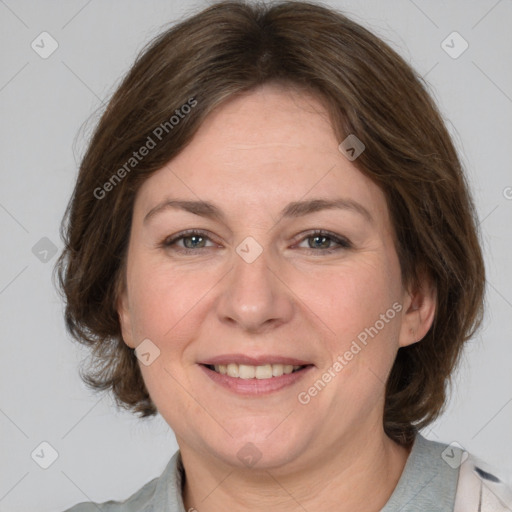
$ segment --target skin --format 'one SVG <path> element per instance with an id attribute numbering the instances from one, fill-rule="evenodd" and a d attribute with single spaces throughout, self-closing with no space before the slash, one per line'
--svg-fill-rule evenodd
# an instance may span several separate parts
<path id="1" fill-rule="evenodd" d="M 185 467 L 184 505 L 202 512 L 226 510 L 228 504 L 240 511 L 272 510 L 377 511 L 385 505 L 401 476 L 409 451 L 387 437 L 383 429 L 384 385 L 399 347 L 420 341 L 430 328 L 435 310 L 435 292 L 426 280 L 414 291 L 403 287 L 388 208 L 382 191 L 342 154 L 322 103 L 315 97 L 280 86 L 267 84 L 224 103 L 208 117 L 190 144 L 178 156 L 144 182 L 136 197 L 127 260 L 127 285 L 119 298 L 118 307 L 125 343 L 133 349 L 147 337 L 159 348 L 161 354 L 148 366 L 139 363 L 147 388 L 156 406 L 175 433 Z M 214 356 L 230 353 L 271 354 L 300 358 L 315 365 L 298 383 L 271 394 L 243 397 L 219 386 L 205 375 L 198 363 Z M 403 308 L 306 406 L 298 402 L 298 392 L 307 391 L 364 330 L 374 324 L 396 302 Z M 370 212 L 372 221 L 350 208 L 323 210 L 301 217 L 278 220 L 281 209 L 291 201 L 340 197 L 356 201 Z M 222 209 L 226 218 L 223 222 L 173 208 L 163 209 L 144 222 L 145 215 L 163 200 L 178 199 L 211 201 Z M 207 231 L 208 239 L 187 240 L 192 255 L 178 252 L 186 247 L 183 239 L 170 248 L 160 245 L 172 235 L 191 228 Z M 235 250 L 247 236 L 253 237 L 264 250 L 256 260 L 248 264 Z M 322 248 L 339 246 L 334 241 L 323 243 L 309 233 L 322 228 L 349 240 L 352 245 L 327 254 Z M 248 467 L 236 455 L 250 441 L 262 456 L 254 466 Z"/>

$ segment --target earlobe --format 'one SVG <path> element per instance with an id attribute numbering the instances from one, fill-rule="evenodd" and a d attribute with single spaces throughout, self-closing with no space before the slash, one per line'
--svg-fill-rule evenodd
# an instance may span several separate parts
<path id="1" fill-rule="evenodd" d="M 131 318 L 127 295 L 126 290 L 122 290 L 118 295 L 116 306 L 117 311 L 123 340 L 130 348 L 135 348 L 135 345 L 133 341 L 133 334 L 131 324 Z"/>
<path id="2" fill-rule="evenodd" d="M 437 296 L 436 289 L 431 280 L 427 278 L 423 278 L 420 284 L 411 292 L 404 292 L 404 304 L 401 330 L 399 338 L 399 345 L 402 347 L 414 344 L 424 338 L 432 325 L 434 320 L 437 302 Z"/>

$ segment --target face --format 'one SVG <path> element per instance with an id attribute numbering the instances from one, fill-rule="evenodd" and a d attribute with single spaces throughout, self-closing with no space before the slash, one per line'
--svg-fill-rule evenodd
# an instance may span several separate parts
<path id="1" fill-rule="evenodd" d="M 177 157 L 146 180 L 136 196 L 127 261 L 127 285 L 118 303 L 124 341 L 134 349 L 144 340 L 145 363 L 139 363 L 146 386 L 157 408 L 176 434 L 181 449 L 209 455 L 229 465 L 242 467 L 246 455 L 259 458 L 259 467 L 271 468 L 306 465 L 352 439 L 382 428 L 384 384 L 399 347 L 414 342 L 422 335 L 412 325 L 417 307 L 402 285 L 388 208 L 382 191 L 339 151 L 337 140 L 321 103 L 313 97 L 269 84 L 226 102 L 208 117 L 192 141 Z M 172 201 L 205 202 L 186 206 Z M 337 204 L 326 209 L 320 201 Z"/>

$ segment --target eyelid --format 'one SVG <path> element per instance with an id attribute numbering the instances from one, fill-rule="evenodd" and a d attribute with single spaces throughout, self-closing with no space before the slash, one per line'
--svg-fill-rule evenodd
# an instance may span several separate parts
<path id="1" fill-rule="evenodd" d="M 316 253 L 329 252 L 333 252 L 339 249 L 349 249 L 353 247 L 353 245 L 349 239 L 344 236 L 334 233 L 324 229 L 314 229 L 305 233 L 301 233 L 298 240 L 298 243 L 301 243 L 309 238 L 317 236 L 323 236 L 331 239 L 335 243 L 339 246 L 326 249 L 320 249 L 306 248 L 306 250 Z"/>
<path id="2" fill-rule="evenodd" d="M 192 228 L 179 232 L 174 235 L 169 236 L 164 239 L 159 245 L 164 247 L 169 247 L 175 244 L 179 241 L 185 238 L 191 237 L 197 235 L 209 240 L 214 243 L 217 243 L 212 237 L 210 233 L 204 230 Z M 197 250 L 185 248 L 181 248 L 182 251 L 197 251 Z"/>

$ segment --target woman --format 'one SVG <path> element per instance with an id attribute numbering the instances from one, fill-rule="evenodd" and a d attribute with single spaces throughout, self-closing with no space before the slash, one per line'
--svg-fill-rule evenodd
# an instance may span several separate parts
<path id="1" fill-rule="evenodd" d="M 412 69 L 382 41 L 336 11 L 299 1 L 265 6 L 222 1 L 159 36 L 138 59 L 108 105 L 83 160 L 65 223 L 65 248 L 58 265 L 60 284 L 67 299 L 66 320 L 71 334 L 92 348 L 96 361 L 86 380 L 95 389 L 111 389 L 119 404 L 144 417 L 160 412 L 174 432 L 179 446 L 161 477 L 150 482 L 125 501 L 102 504 L 104 511 L 324 510 L 329 511 L 508 510 L 510 495 L 502 483 L 460 448 L 426 440 L 418 432 L 438 416 L 445 402 L 445 388 L 466 340 L 472 336 L 481 321 L 484 271 L 473 205 L 457 155 L 436 107 Z M 96 503 L 83 503 L 69 509 L 74 512 L 97 510 Z"/>

